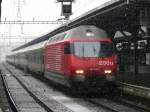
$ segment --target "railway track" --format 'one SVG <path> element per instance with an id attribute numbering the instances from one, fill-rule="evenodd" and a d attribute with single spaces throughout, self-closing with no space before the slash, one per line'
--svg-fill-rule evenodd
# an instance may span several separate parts
<path id="1" fill-rule="evenodd" d="M 29 112 L 29 111 L 36 112 L 46 112 L 44 108 L 43 108 L 38 104 L 37 103 L 27 92 L 24 87 L 21 86 L 21 85 L 16 79 L 6 68 L 2 67 L 3 71 L 2 78 L 5 86 L 7 97 L 9 98 L 9 102 L 12 107 L 12 111 L 15 112 L 24 112 L 22 111 Z M 29 106 L 29 108 L 26 107 Z"/>
<path id="2" fill-rule="evenodd" d="M 146 112 L 150 112 L 150 108 L 149 105 L 142 104 L 141 102 L 137 102 L 139 103 L 131 101 L 130 101 L 124 98 L 120 97 L 119 98 L 114 100 L 115 101 L 122 104 L 126 105 L 130 107 L 133 107 L 139 110 Z"/>
<path id="3" fill-rule="evenodd" d="M 7 98 L 9 98 L 8 95 L 10 95 L 5 93 L 8 93 L 6 87 L 5 88 L 5 83 L 3 79 L 1 69 L 0 71 L 0 112 L 2 111 L 5 112 L 12 112 L 12 108 L 13 104 L 11 103 L 10 99 Z"/>
<path id="4" fill-rule="evenodd" d="M 2 79 L 4 84 L 5 90 L 5 92 L 9 101 L 10 106 L 12 110 L 13 111 L 18 112 L 18 108 L 14 101 L 14 99 L 12 97 L 9 89 L 6 81 L 4 77 L 3 76 L 2 74 Z"/>
<path id="5" fill-rule="evenodd" d="M 28 87 L 22 82 L 24 81 L 20 79 L 9 69 L 4 64 L 3 70 L 5 75 L 3 75 L 3 79 L 5 80 L 7 88 L 9 95 L 10 98 L 14 106 L 14 110 L 12 111 L 19 112 L 51 112 L 73 112 L 67 108 L 66 108 L 60 104 L 57 104 L 57 102 L 51 100 L 47 100 L 47 98 L 46 98 L 33 88 L 28 86 Z M 15 89 L 18 89 L 16 92 Z M 13 95 L 14 90 L 15 92 Z M 20 91 L 22 92 L 19 92 Z M 27 103 L 29 104 L 26 104 Z"/>
<path id="6" fill-rule="evenodd" d="M 14 70 L 14 67 L 10 66 L 11 69 L 13 69 L 13 71 L 11 70 L 8 71 L 13 72 L 12 74 L 16 74 L 15 76 L 17 80 L 21 83 L 23 82 L 25 87 L 35 95 L 34 97 L 38 98 L 40 101 L 49 102 L 50 100 L 51 104 L 46 104 L 50 109 L 51 107 L 51 111 L 56 111 L 56 106 L 58 109 L 58 107 L 62 109 L 61 112 L 65 111 L 64 110 L 68 112 L 89 112 L 126 112 L 147 112 L 144 109 L 136 107 L 130 104 L 130 105 L 126 103 L 122 103 L 116 100 L 112 100 L 103 98 L 68 98 L 71 96 L 63 96 L 55 90 L 54 91 L 50 89 L 49 85 L 47 85 L 43 82 L 38 80 L 37 82 L 34 77 L 30 76 L 31 77 L 27 78 L 29 76 L 17 75 L 18 74 L 23 74 L 23 72 L 19 70 Z M 30 82 L 32 81 L 33 83 L 31 84 Z M 57 110 L 57 112 L 61 111 L 59 110 Z M 40 94 L 42 93 L 43 95 Z M 57 106 L 58 105 L 60 106 Z"/>

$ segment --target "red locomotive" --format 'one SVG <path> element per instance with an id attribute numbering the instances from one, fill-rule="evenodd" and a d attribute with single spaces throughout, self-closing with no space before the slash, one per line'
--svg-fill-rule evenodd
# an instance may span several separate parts
<path id="1" fill-rule="evenodd" d="M 18 51 L 15 51 L 15 54 L 11 55 L 12 56 L 7 56 L 7 61 L 16 65 L 19 65 L 12 61 L 12 59 L 16 58 L 21 60 L 21 53 L 22 54 L 26 55 L 22 60 L 24 60 L 26 64 L 20 63 L 18 64 L 24 68 L 25 68 L 31 71 L 43 73 L 45 77 L 55 82 L 65 85 L 73 87 L 79 87 L 83 86 L 90 87 L 100 87 L 106 83 L 110 83 L 114 84 L 115 82 L 116 68 L 116 56 L 113 50 L 113 45 L 112 40 L 107 34 L 105 31 L 95 26 L 89 25 L 82 25 L 77 27 L 56 35 L 50 38 L 49 39 L 44 46 L 39 47 L 39 45 L 36 49 L 35 45 L 29 46 L 30 50 L 28 48 L 24 48 Z M 20 59 L 19 57 L 20 54 Z"/>
<path id="2" fill-rule="evenodd" d="M 105 31 L 94 26 L 80 26 L 78 27 L 70 30 L 61 34 L 55 36 L 51 38 L 48 42 L 45 47 L 45 77 L 49 78 L 49 79 L 57 81 L 59 83 L 71 85 L 67 83 L 71 83 L 77 84 L 86 83 L 89 87 L 91 83 L 98 85 L 108 81 L 115 81 L 116 67 L 115 54 L 113 51 L 113 47 L 111 39 L 108 36 Z"/>

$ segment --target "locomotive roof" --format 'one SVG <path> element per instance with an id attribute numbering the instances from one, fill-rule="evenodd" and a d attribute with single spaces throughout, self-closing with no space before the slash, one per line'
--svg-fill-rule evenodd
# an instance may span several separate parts
<path id="1" fill-rule="evenodd" d="M 127 29 L 125 30 L 132 31 L 133 29 L 132 25 L 133 26 L 137 26 L 141 23 L 137 22 L 134 22 L 138 19 L 137 18 L 135 11 L 139 10 L 142 8 L 140 7 L 150 6 L 150 0 L 111 0 L 111 1 L 104 3 L 104 4 L 97 7 L 92 10 L 91 10 L 80 16 L 55 29 L 51 32 L 30 42 L 19 47 L 13 50 L 14 51 L 21 49 L 34 44 L 47 40 L 48 38 L 53 36 L 59 33 L 66 31 L 70 29 L 78 26 L 84 24 L 92 24 L 107 30 L 109 29 L 110 34 L 111 33 L 115 30 L 121 29 L 122 30 Z M 133 24 L 133 25 L 130 24 L 134 23 Z"/>
<path id="2" fill-rule="evenodd" d="M 82 25 L 77 27 L 76 27 L 65 32 L 61 33 L 58 34 L 50 38 L 49 39 L 49 40 L 54 38 L 57 37 L 61 36 L 62 35 L 65 35 L 65 37 L 65 38 L 76 37 L 74 38 L 80 37 L 81 38 L 88 37 L 87 33 L 88 34 L 90 35 L 88 36 L 99 38 L 99 36 L 103 38 L 104 37 L 108 37 L 108 36 L 105 30 L 99 28 L 93 25 Z M 64 36 L 62 36 L 63 37 L 64 37 Z"/>
<path id="3" fill-rule="evenodd" d="M 105 30 L 99 28 L 93 25 L 81 25 L 83 26 L 79 26 L 75 28 L 71 29 L 70 34 L 71 37 L 78 37 L 83 38 L 88 36 L 88 35 L 85 34 L 92 34 L 90 36 L 93 37 L 98 37 L 99 39 L 99 36 L 103 38 L 104 37 L 108 37 L 108 36 Z"/>

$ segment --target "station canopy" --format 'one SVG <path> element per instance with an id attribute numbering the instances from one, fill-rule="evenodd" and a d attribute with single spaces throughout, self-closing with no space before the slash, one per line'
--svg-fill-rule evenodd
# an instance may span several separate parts
<path id="1" fill-rule="evenodd" d="M 57 34 L 78 26 L 81 25 L 94 25 L 101 28 L 105 29 L 111 37 L 114 37 L 116 31 L 127 31 L 131 33 L 135 33 L 140 30 L 138 29 L 141 27 L 141 23 L 140 20 L 142 11 L 146 9 L 147 7 L 149 10 L 150 4 L 150 0 L 112 0 L 110 1 L 105 3 L 82 15 L 53 30 L 53 31 L 48 34 L 45 35 L 34 40 L 15 49 L 12 51 L 18 50 L 25 47 L 38 43 L 44 41 L 53 36 Z M 150 22 L 150 18 L 148 18 L 149 20 Z"/>

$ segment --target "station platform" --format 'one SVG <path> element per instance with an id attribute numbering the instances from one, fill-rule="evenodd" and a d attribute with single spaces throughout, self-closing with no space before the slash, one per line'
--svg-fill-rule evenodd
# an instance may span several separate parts
<path id="1" fill-rule="evenodd" d="M 134 74 L 134 72 L 118 72 L 117 75 L 117 83 L 120 87 L 120 88 L 123 92 L 131 94 L 131 95 L 143 97 L 147 99 L 150 99 L 150 77 L 149 73 L 142 73 Z"/>
<path id="2" fill-rule="evenodd" d="M 149 81 L 150 77 L 150 73 L 142 73 L 134 74 L 134 72 L 119 72 L 117 75 L 117 80 L 121 81 L 120 82 L 129 84 L 134 85 L 140 86 L 148 88 L 150 88 L 150 79 Z"/>

